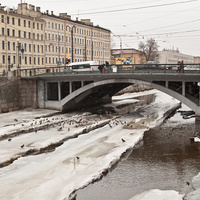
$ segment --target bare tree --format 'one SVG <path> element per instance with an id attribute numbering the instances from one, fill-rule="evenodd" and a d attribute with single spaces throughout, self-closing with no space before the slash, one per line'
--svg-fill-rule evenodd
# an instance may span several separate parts
<path id="1" fill-rule="evenodd" d="M 159 56 L 158 51 L 158 47 L 159 47 L 155 40 L 152 38 L 149 39 L 145 42 L 147 43 L 141 42 L 139 44 L 138 49 L 141 53 L 141 55 L 143 55 L 145 57 L 146 61 L 155 61 L 157 60 Z"/>

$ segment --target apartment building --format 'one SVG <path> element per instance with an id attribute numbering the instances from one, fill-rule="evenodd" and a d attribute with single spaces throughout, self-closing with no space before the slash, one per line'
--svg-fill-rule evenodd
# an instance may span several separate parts
<path id="1" fill-rule="evenodd" d="M 179 61 L 177 60 L 183 60 L 185 64 L 187 63 L 191 64 L 194 63 L 194 56 L 183 54 L 178 51 L 174 50 L 162 50 L 164 51 L 159 51 L 159 62 L 163 64 L 175 64 Z"/>
<path id="2" fill-rule="evenodd" d="M 146 59 L 144 57 L 139 50 L 132 48 L 128 49 L 111 49 L 111 64 L 121 64 L 121 59 L 122 61 L 122 63 L 137 64 L 141 64 L 145 62 L 144 60 Z"/>
<path id="3" fill-rule="evenodd" d="M 1 17 L 0 30 L 0 72 L 7 71 L 10 67 L 14 69 L 18 67 L 25 69 L 27 68 L 46 67 L 51 67 L 59 65 L 66 65 L 66 59 L 69 59 L 74 62 L 79 62 L 89 60 L 98 61 L 100 65 L 106 61 L 110 62 L 110 48 L 111 44 L 110 37 L 111 31 L 99 26 L 94 26 L 90 19 L 72 20 L 70 16 L 65 13 L 60 13 L 59 16 L 54 15 L 53 11 L 49 12 L 48 10 L 42 14 L 40 8 L 26 3 L 22 3 L 18 5 L 17 10 L 6 10 L 5 7 L 0 5 L 0 13 Z"/>

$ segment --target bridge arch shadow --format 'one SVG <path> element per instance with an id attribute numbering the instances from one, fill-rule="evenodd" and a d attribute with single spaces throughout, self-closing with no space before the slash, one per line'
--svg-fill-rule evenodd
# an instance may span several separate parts
<path id="1" fill-rule="evenodd" d="M 94 105 L 98 105 L 103 103 L 107 103 L 111 102 L 111 99 L 113 95 L 114 95 L 121 90 L 133 84 L 145 85 L 158 90 L 167 94 L 178 100 L 183 103 L 189 107 L 194 111 L 198 113 L 200 113 L 199 106 L 198 106 L 193 102 L 187 98 L 180 94 L 164 86 L 163 86 L 150 82 L 132 79 L 108 79 L 110 80 L 105 80 L 101 81 L 93 82 L 78 89 L 67 96 L 61 100 L 61 110 L 64 112 L 70 111 L 79 110 L 83 108 L 87 108 Z"/>

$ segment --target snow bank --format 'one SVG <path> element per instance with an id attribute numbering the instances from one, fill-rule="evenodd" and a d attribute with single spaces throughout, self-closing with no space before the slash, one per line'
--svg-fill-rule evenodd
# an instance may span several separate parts
<path id="1" fill-rule="evenodd" d="M 200 173 L 194 177 L 191 184 L 189 185 L 191 185 L 191 189 L 192 191 L 185 195 L 183 199 L 186 200 L 199 200 L 200 198 Z"/>
<path id="2" fill-rule="evenodd" d="M 133 147 L 142 139 L 144 132 L 151 127 L 155 127 L 162 122 L 164 113 L 176 106 L 179 102 L 171 97 L 155 90 L 131 94 L 127 94 L 128 98 L 122 95 L 121 99 L 125 98 L 128 99 L 137 96 L 155 93 L 157 97 L 155 102 L 140 109 L 140 116 L 128 114 L 120 118 L 112 120 L 105 126 L 89 132 L 72 139 L 67 140 L 53 152 L 45 153 L 38 155 L 20 158 L 12 164 L 6 167 L 0 169 L 0 200 L 6 200 L 10 199 L 15 200 L 33 200 L 37 199 L 48 200 L 61 200 L 66 199 L 77 190 L 87 185 L 93 181 L 101 177 L 103 173 L 119 160 L 122 154 L 128 149 Z M 76 127 L 76 125 L 68 124 L 62 131 L 58 131 L 58 127 L 54 127 L 48 130 L 39 131 L 31 135 L 27 134 L 17 137 L 16 141 L 9 142 L 0 141 L 3 147 L 1 156 L 5 150 L 9 144 L 9 151 L 19 152 L 22 150 L 19 144 L 25 144 L 23 149 L 34 145 L 36 148 L 53 141 L 71 135 L 76 134 L 79 129 L 84 127 Z M 151 197 L 155 194 L 159 196 L 167 196 L 169 200 L 171 196 L 178 197 L 177 193 L 172 191 L 164 193 L 156 190 L 156 191 L 148 193 Z M 16 117 L 11 112 L 12 116 L 11 124 Z M 31 116 L 28 127 L 33 119 Z M 0 130 L 6 130 L 3 126 Z M 18 111 L 16 115 L 21 115 Z M 9 126 L 6 131 L 10 131 Z M 119 101 L 120 96 L 116 97 Z M 30 118 L 28 115 L 25 119 Z M 97 121 L 92 123 L 99 123 Z M 18 119 L 18 121 L 23 119 Z"/>
<path id="3" fill-rule="evenodd" d="M 145 193 L 139 194 L 131 198 L 130 200 L 182 200 L 183 195 L 178 194 L 178 192 L 171 190 L 162 191 L 157 189 L 152 190 L 143 192 Z"/>

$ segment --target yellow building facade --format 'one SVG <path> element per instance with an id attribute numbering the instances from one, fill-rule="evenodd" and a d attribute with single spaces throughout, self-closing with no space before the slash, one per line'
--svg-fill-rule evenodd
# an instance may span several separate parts
<path id="1" fill-rule="evenodd" d="M 28 5 L 24 3 L 18 5 L 18 10 L 6 10 L 2 5 L 0 8 L 1 21 L 0 26 L 0 72 L 9 70 L 9 68 L 14 69 L 18 67 L 22 69 L 43 67 L 66 66 L 66 59 L 70 59 L 70 62 L 79 62 L 92 60 L 96 61 L 100 64 L 102 64 L 106 61 L 110 62 L 110 54 L 111 42 L 110 37 L 111 31 L 98 26 L 94 26 L 90 19 L 72 20 L 70 16 L 65 13 L 60 13 L 59 16 L 54 15 L 52 10 L 50 14 L 48 10 L 44 13 L 40 12 L 40 7 L 36 7 L 32 5 Z"/>

